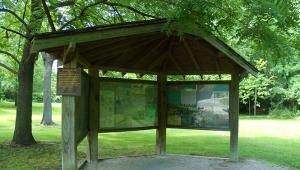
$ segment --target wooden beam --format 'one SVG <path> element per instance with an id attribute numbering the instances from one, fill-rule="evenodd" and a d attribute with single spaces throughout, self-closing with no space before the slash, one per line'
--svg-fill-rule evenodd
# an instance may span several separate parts
<path id="1" fill-rule="evenodd" d="M 229 104 L 229 117 L 230 139 L 230 159 L 234 161 L 237 161 L 238 159 L 238 138 L 239 118 L 239 75 L 235 73 L 231 75 L 232 77 L 230 85 Z"/>
<path id="2" fill-rule="evenodd" d="M 166 51 L 163 51 L 160 56 L 159 54 L 156 59 L 148 66 L 148 70 L 151 70 L 157 66 L 162 64 L 164 60 L 168 58 L 169 55 L 167 54 L 170 52 Z"/>
<path id="3" fill-rule="evenodd" d="M 76 57 L 76 51 L 75 53 L 76 48 L 76 44 L 74 42 L 70 42 L 67 48 L 64 52 L 63 59 L 63 63 L 66 64 L 71 61 Z"/>
<path id="4" fill-rule="evenodd" d="M 134 63 L 130 65 L 136 66 L 141 64 L 144 60 L 146 58 L 151 55 L 154 51 L 158 51 L 157 50 L 162 44 L 168 40 L 168 37 L 166 37 L 164 38 L 151 49 L 148 51 L 147 50 L 147 54 L 142 56 L 140 56 L 140 58 Z"/>
<path id="5" fill-rule="evenodd" d="M 133 36 L 134 35 L 145 34 L 157 32 L 161 32 L 161 31 L 164 27 L 165 23 L 156 23 L 152 24 L 144 25 L 132 27 L 123 27 L 112 29 L 101 29 L 93 31 L 87 32 L 79 32 L 71 34 L 67 34 L 67 33 L 63 36 L 53 36 L 45 38 L 34 38 L 33 43 L 31 50 L 31 53 L 35 53 L 43 50 L 46 49 L 63 46 L 67 45 L 71 42 L 78 43 L 90 42 L 93 41 L 109 39 L 119 37 Z"/>
<path id="6" fill-rule="evenodd" d="M 252 65 L 246 60 L 237 52 L 233 49 L 227 45 L 222 41 L 216 37 L 213 36 L 203 30 L 199 29 L 195 29 L 191 28 L 192 29 L 188 29 L 184 30 L 184 33 L 186 33 L 197 36 L 201 37 L 207 42 L 219 50 L 236 63 L 241 67 L 249 72 L 253 75 L 256 76 L 259 71 Z"/>
<path id="7" fill-rule="evenodd" d="M 166 88 L 166 84 L 167 78 L 165 74 L 161 73 L 159 73 L 157 78 L 158 84 L 158 128 L 156 132 L 156 150 L 158 154 L 165 154 L 166 152 L 166 133 L 167 115 L 167 101 L 166 92 L 167 94 Z"/>
<path id="8" fill-rule="evenodd" d="M 100 111 L 99 102 L 99 70 L 94 68 L 89 68 L 88 73 L 90 78 L 89 89 L 89 125 L 88 140 L 88 144 L 87 159 L 91 164 L 93 167 L 97 166 L 98 156 L 98 141 L 99 121 L 99 115 Z"/>
<path id="9" fill-rule="evenodd" d="M 87 55 L 87 58 L 89 58 L 91 62 L 95 62 L 99 60 L 113 56 L 118 55 L 132 51 L 137 51 L 135 50 L 141 49 L 141 46 L 149 44 L 158 39 L 156 38 L 143 37 L 138 40 L 134 41 L 135 40 L 129 40 L 124 42 L 116 43 L 106 47 L 100 46 L 98 47 L 99 51 L 88 51 L 89 54 L 93 54 L 91 55 Z"/>
<path id="10" fill-rule="evenodd" d="M 73 170 L 77 169 L 77 151 L 76 130 L 76 124 L 75 126 L 76 118 L 76 107 L 75 103 L 76 97 L 74 96 L 69 96 L 63 95 L 62 98 L 62 169 L 65 170 Z M 66 68 L 77 68 L 77 62 L 76 60 L 73 60 L 63 66 Z"/>
<path id="11" fill-rule="evenodd" d="M 76 52 L 77 58 L 77 59 L 79 63 L 80 64 L 85 68 L 90 68 L 91 66 L 90 62 L 88 62 L 82 55 L 81 56 L 79 52 Z"/>
<path id="12" fill-rule="evenodd" d="M 200 65 L 196 59 L 196 58 L 193 53 L 189 46 L 185 40 L 183 40 L 184 47 L 188 53 L 188 54 L 192 60 L 192 61 L 194 65 L 197 70 L 197 71 L 201 72 L 201 70 Z"/>

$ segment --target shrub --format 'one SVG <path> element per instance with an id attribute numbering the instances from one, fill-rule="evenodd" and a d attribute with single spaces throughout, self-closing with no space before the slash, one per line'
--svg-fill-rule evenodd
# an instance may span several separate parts
<path id="1" fill-rule="evenodd" d="M 270 112 L 270 116 L 278 118 L 294 118 L 300 116 L 300 112 L 299 110 L 295 111 L 289 110 L 291 109 L 283 108 L 277 108 L 275 109 Z"/>

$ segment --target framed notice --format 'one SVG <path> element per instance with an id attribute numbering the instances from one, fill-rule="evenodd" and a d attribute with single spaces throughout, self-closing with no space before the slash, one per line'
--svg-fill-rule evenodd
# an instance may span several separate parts
<path id="1" fill-rule="evenodd" d="M 168 127 L 186 128 L 203 129 L 229 130 L 229 84 L 221 84 L 187 83 L 188 84 L 181 83 L 176 84 L 171 84 L 167 86 L 168 96 Z"/>
<path id="2" fill-rule="evenodd" d="M 81 95 L 81 69 L 79 68 L 58 68 L 57 77 L 57 94 L 60 95 L 79 96 Z"/>

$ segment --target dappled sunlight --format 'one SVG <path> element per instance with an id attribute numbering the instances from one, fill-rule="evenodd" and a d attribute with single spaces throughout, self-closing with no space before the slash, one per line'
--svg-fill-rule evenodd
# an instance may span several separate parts
<path id="1" fill-rule="evenodd" d="M 285 139 L 299 139 L 300 141 L 300 121 L 296 120 L 240 120 L 240 137 L 273 137 Z"/>
<path id="2" fill-rule="evenodd" d="M 300 120 L 277 120 L 244 118 L 240 119 L 239 140 L 239 151 L 241 158 L 248 158 L 259 159 L 279 164 L 300 168 L 300 132 Z M 175 129 L 167 128 L 167 153 L 184 154 L 225 157 L 229 157 L 230 132 L 226 131 L 195 130 L 189 129 Z M 53 120 L 57 125 L 47 127 L 40 125 L 42 114 L 42 104 L 34 104 L 33 110 L 35 113 L 32 118 L 33 122 L 32 127 L 34 137 L 38 142 L 43 141 L 42 143 L 56 143 L 49 146 L 41 145 L 24 151 L 18 148 L 13 148 L 1 145 L 5 149 L 0 148 L 0 159 L 3 159 L 1 154 L 9 155 L 10 160 L 4 159 L 9 163 L 16 161 L 22 162 L 20 156 L 37 152 L 38 156 L 32 158 L 29 162 L 33 162 L 34 159 L 40 161 L 47 161 L 49 158 L 53 160 L 55 166 L 60 167 L 61 125 L 61 115 L 57 111 L 53 116 Z M 104 133 L 98 135 L 99 143 L 99 155 L 102 158 L 108 158 L 120 156 L 135 155 L 147 155 L 155 153 L 156 137 L 156 129 L 150 130 Z M 7 114 L 0 112 L 0 145 L 11 141 L 13 133 L 15 120 L 15 108 L 6 105 Z M 80 157 L 84 158 L 87 147 L 87 141 L 84 139 L 78 147 L 78 152 Z M 55 110 L 60 110 L 60 104 L 57 104 L 58 108 Z M 51 167 L 50 163 L 45 166 Z M 28 167 L 22 164 L 21 166 Z"/>

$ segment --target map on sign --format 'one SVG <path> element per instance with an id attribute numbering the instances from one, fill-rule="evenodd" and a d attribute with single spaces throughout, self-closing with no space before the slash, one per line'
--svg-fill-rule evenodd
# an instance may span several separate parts
<path id="1" fill-rule="evenodd" d="M 150 84 L 131 82 L 100 81 L 100 129 L 124 129 L 129 128 L 148 127 L 157 126 L 157 88 L 155 84 Z"/>
<path id="2" fill-rule="evenodd" d="M 168 90 L 168 125 L 174 127 L 208 129 L 229 129 L 229 84 L 182 84 L 180 85 L 168 85 L 167 92 Z"/>
<path id="3" fill-rule="evenodd" d="M 57 94 L 60 95 L 81 96 L 81 69 L 79 68 L 58 68 L 57 79 Z"/>

